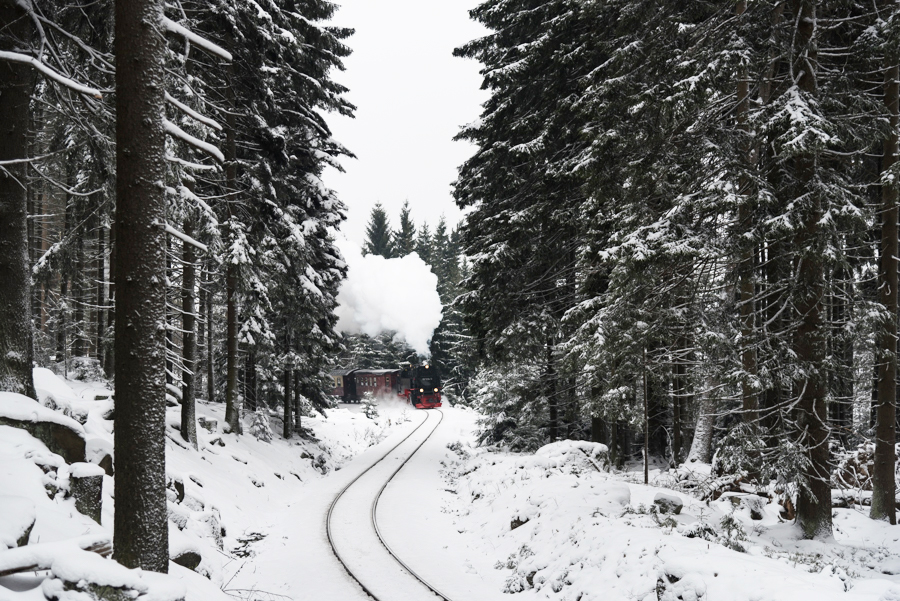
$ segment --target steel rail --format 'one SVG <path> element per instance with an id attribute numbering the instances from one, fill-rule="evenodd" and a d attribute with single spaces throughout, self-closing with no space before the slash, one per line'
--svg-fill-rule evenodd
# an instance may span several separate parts
<path id="1" fill-rule="evenodd" d="M 326 517 L 326 532 L 328 541 L 333 553 L 349 576 L 356 582 L 367 595 L 376 601 L 381 601 L 353 572 L 351 568 L 338 551 L 333 537 L 331 523 L 334 510 L 337 504 L 349 488 L 391 454 L 430 421 L 431 411 L 429 410 L 425 420 L 421 423 L 371 465 L 355 477 L 339 491 L 329 507 Z M 380 490 L 372 505 L 372 514 L 373 524 L 378 539 L 388 552 L 412 577 L 445 601 L 450 601 L 406 566 L 391 550 L 383 541 L 374 518 L 374 512 L 382 492 L 397 473 L 430 437 L 434 432 L 443 419 L 443 413 L 439 411 L 441 417 L 435 427 L 404 461 L 398 469 L 394 471 Z"/>
<path id="2" fill-rule="evenodd" d="M 418 451 L 436 430 L 442 421 L 444 416 L 442 411 L 435 409 L 441 414 L 441 418 L 426 438 L 423 439 L 415 449 L 394 471 L 381 488 L 376 496 L 372 506 L 371 515 L 372 522 L 377 536 L 382 545 L 394 559 L 412 576 L 437 596 L 444 601 L 452 601 L 417 573 L 394 552 L 384 539 L 378 525 L 376 513 L 379 502 L 384 491 L 394 478 Z"/>

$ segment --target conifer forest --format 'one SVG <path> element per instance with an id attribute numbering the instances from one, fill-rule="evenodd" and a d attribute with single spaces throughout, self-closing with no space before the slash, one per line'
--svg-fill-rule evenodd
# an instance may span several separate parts
<path id="1" fill-rule="evenodd" d="M 361 114 L 342 75 L 354 50 L 354 29 L 338 17 L 342 0 L 0 0 L 0 598 L 13 601 L 145 598 L 160 601 L 346 599 L 495 599 L 508 594 L 557 600 L 720 601 L 900 598 L 897 437 L 900 217 L 900 3 L 886 0 L 459 0 L 460 11 L 485 32 L 451 51 L 479 72 L 485 99 L 472 123 L 456 123 L 456 142 L 470 149 L 447 193 L 462 217 L 433 219 L 422 207 L 439 200 L 411 198 L 397 213 L 384 197 L 347 201 L 328 182 L 359 157 L 333 133 L 333 120 Z M 368 222 L 357 252 L 344 237 L 349 217 L 363 213 Z M 410 399 L 433 388 L 439 405 L 423 409 Z M 441 377 L 417 384 L 423 365 Z"/>

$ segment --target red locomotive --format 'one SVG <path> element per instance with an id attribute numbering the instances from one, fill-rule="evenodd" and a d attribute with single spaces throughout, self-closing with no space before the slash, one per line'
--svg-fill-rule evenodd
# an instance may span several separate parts
<path id="1" fill-rule="evenodd" d="M 395 393 L 404 398 L 416 408 L 432 408 L 441 407 L 441 393 L 442 389 L 439 371 L 436 367 L 428 365 L 411 365 L 402 369 L 393 370 L 377 369 L 359 369 L 343 370 L 331 372 L 334 386 L 331 394 L 346 403 L 359 403 L 367 392 L 375 396 L 383 396 L 390 393 Z"/>

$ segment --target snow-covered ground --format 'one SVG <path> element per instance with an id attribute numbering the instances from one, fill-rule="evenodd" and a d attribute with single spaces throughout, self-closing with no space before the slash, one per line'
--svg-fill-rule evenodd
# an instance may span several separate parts
<path id="1" fill-rule="evenodd" d="M 600 472 L 586 454 L 591 443 L 562 442 L 544 447 L 533 456 L 491 452 L 460 445 L 446 475 L 457 500 L 449 505 L 459 531 L 472 533 L 473 556 L 488 559 L 476 567 L 483 575 L 492 569 L 503 578 L 502 591 L 528 598 L 591 601 L 640 600 L 793 601 L 839 599 L 898 600 L 900 594 L 900 528 L 868 519 L 865 510 L 835 509 L 835 540 L 825 542 L 800 540 L 798 527 L 780 518 L 780 506 L 749 495 L 725 495 L 710 504 L 668 489 L 636 483 L 638 474 Z M 681 499 L 684 507 L 678 515 L 661 513 L 653 503 L 658 494 Z M 656 481 L 669 481 L 657 472 Z"/>
<path id="2" fill-rule="evenodd" d="M 256 548 L 270 536 L 278 536 L 278 522 L 271 519 L 276 513 L 290 523 L 303 511 L 300 501 L 313 481 L 326 480 L 348 461 L 378 442 L 409 418 L 410 410 L 398 403 L 387 404 L 373 420 L 363 415 L 358 404 L 328 411 L 328 417 L 303 418 L 308 436 L 285 441 L 280 437 L 281 423 L 276 415 L 271 418 L 274 440 L 265 443 L 249 434 L 253 414 L 246 416 L 244 436 L 223 433 L 223 405 L 198 403 L 197 420 L 216 421 L 210 431 L 198 426 L 199 448 L 197 452 L 181 439 L 179 407 L 170 408 L 167 415 L 167 460 L 170 556 L 192 551 L 202 558 L 195 572 L 170 563 L 171 574 L 185 586 L 188 600 L 250 598 L 237 584 L 243 572 L 252 573 L 258 563 Z M 75 500 L 68 496 L 70 466 L 29 433 L 13 427 L 0 425 L 0 510 L 16 511 L 37 518 L 28 541 L 33 544 L 70 540 L 86 535 L 111 538 L 114 506 L 112 477 L 104 476 L 102 526 L 75 510 Z M 35 383 L 42 406 L 23 397 L 0 392 L 0 416 L 52 419 L 84 434 L 88 461 L 99 461 L 106 452 L 112 454 L 112 421 L 104 419 L 112 408 L 109 390 L 99 383 L 64 381 L 45 369 L 35 369 Z M 44 598 L 40 588 L 48 573 L 42 572 L 28 576 L 16 575 L 0 578 L 0 601 L 23 601 Z M 12 519 L 6 511 L 0 519 L 0 550 L 16 545 L 3 533 L 25 518 Z M 277 576 L 291 582 L 292 569 Z M 276 582 L 261 589 L 286 589 Z"/>
<path id="3" fill-rule="evenodd" d="M 864 510 L 834 509 L 835 540 L 801 541 L 796 526 L 780 517 L 780 507 L 749 495 L 726 495 L 707 504 L 679 490 L 676 477 L 656 470 L 651 475 L 656 486 L 644 486 L 635 472 L 609 473 L 601 444 L 562 442 L 544 447 L 535 454 L 506 453 L 474 447 L 475 412 L 467 408 L 444 407 L 440 425 L 385 489 L 376 514 L 384 541 L 414 570 L 454 601 L 489 601 L 516 597 L 566 600 L 693 601 L 794 601 L 847 600 L 900 601 L 900 529 L 869 520 Z M 303 422 L 311 436 L 284 441 L 279 436 L 281 422 L 272 416 L 273 441 L 222 433 L 223 407 L 199 403 L 198 418 L 218 422 L 208 430 L 199 427 L 200 450 L 191 449 L 180 437 L 178 407 L 168 415 L 167 472 L 169 476 L 170 543 L 173 557 L 191 550 L 202 559 L 194 572 L 173 563 L 171 573 L 191 601 L 225 599 L 361 600 L 368 599 L 335 558 L 328 543 L 324 520 L 333 499 L 350 481 L 386 456 L 385 462 L 370 476 L 386 478 L 415 445 L 393 447 L 425 419 L 425 412 L 411 410 L 398 402 L 381 402 L 377 416 L 367 417 L 358 406 L 344 406 Z M 105 476 L 102 526 L 76 511 L 73 500 L 65 496 L 71 467 L 25 431 L 0 425 L 0 549 L 15 546 L 16 524 L 35 518 L 30 544 L 110 536 L 113 512 L 112 478 Z M 90 461 L 99 462 L 112 448 L 109 391 L 100 385 L 62 381 L 47 370 L 35 372 L 42 404 L 54 410 L 55 419 L 83 429 Z M 0 601 L 37 601 L 54 591 L 46 571 L 0 578 Z M 356 511 L 341 517 L 334 531 L 346 539 L 354 536 L 354 520 L 367 520 L 368 502 L 361 497 Z M 23 402 L 0 395 L 0 413 L 23 413 Z M 683 507 L 677 515 L 662 511 L 653 502 L 660 495 Z M 108 578 L 152 580 L 152 576 L 109 572 Z M 355 550 L 355 561 L 366 563 L 366 544 Z M 10 552 L 0 550 L 0 568 Z M 156 587 L 159 598 L 167 598 L 165 588 Z M 413 591 L 396 599 L 420 598 Z M 34 404 L 33 413 L 47 411 Z"/>

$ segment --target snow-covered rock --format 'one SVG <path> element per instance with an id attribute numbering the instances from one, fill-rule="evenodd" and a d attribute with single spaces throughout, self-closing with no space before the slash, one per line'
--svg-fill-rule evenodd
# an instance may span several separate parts
<path id="1" fill-rule="evenodd" d="M 0 499 L 0 541 L 0 549 L 6 549 L 23 546 L 27 544 L 36 519 L 36 514 L 33 502 L 23 497 L 2 495 Z"/>
<path id="2" fill-rule="evenodd" d="M 672 494 L 661 492 L 654 495 L 653 503 L 661 514 L 670 514 L 677 515 L 681 513 L 684 504 L 682 500 L 679 496 Z"/>
<path id="3" fill-rule="evenodd" d="M 43 406 L 38 402 L 23 395 L 7 392 L 0 392 L 0 424 L 17 427 L 25 430 L 44 442 L 50 450 L 60 455 L 69 463 L 85 461 L 85 428 L 78 422 L 58 412 Z"/>

